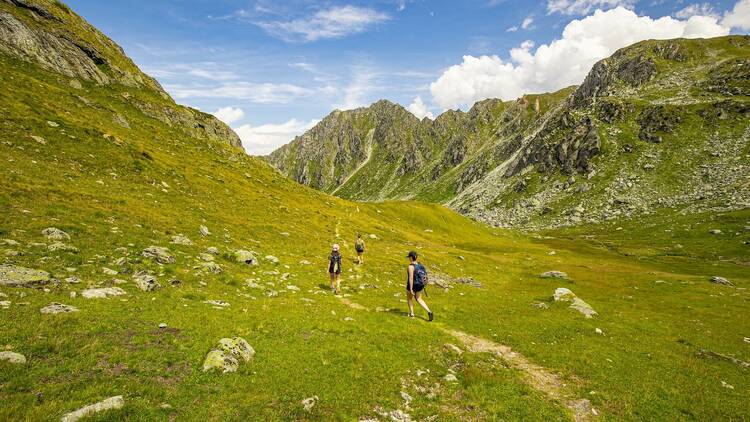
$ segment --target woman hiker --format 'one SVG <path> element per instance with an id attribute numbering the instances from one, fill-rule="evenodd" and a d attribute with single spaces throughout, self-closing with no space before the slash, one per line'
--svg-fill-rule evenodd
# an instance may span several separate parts
<path id="1" fill-rule="evenodd" d="M 365 250 L 365 243 L 363 239 L 362 240 L 362 235 L 358 233 L 357 235 L 357 239 L 355 242 L 355 249 L 357 253 L 358 259 L 358 264 L 363 264 L 364 260 L 363 259 L 363 254 Z"/>
<path id="2" fill-rule="evenodd" d="M 334 294 L 340 294 L 340 277 L 342 269 L 342 257 L 339 251 L 339 244 L 334 244 L 329 258 L 328 271 L 330 278 L 331 284 L 331 288 Z"/>
<path id="3" fill-rule="evenodd" d="M 410 251 L 407 256 L 410 262 L 407 268 L 407 282 L 406 286 L 407 292 L 407 301 L 409 309 L 409 317 L 414 317 L 414 313 L 412 299 L 415 298 L 417 302 L 428 314 L 429 321 L 433 321 L 433 314 L 425 302 L 421 297 L 421 292 L 424 290 L 426 282 L 426 269 L 418 262 L 417 253 L 414 251 Z"/>

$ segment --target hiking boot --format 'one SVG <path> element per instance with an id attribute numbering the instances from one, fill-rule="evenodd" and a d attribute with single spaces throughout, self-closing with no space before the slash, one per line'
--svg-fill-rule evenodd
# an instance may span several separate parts
<path id="1" fill-rule="evenodd" d="M 433 321 L 433 314 L 432 312 L 428 312 L 428 319 L 429 321 Z"/>

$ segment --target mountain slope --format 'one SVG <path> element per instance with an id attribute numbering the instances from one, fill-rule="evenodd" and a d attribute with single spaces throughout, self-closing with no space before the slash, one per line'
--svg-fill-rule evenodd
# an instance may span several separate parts
<path id="1" fill-rule="evenodd" d="M 448 111 L 433 121 L 419 122 L 400 107 L 379 102 L 369 108 L 333 113 L 316 127 L 268 156 L 270 162 L 295 181 L 347 198 L 370 200 L 413 198 L 442 203 L 476 219 L 499 226 L 543 227 L 595 222 L 615 216 L 649 213 L 660 207 L 696 210 L 745 208 L 750 202 L 747 186 L 748 161 L 748 78 L 750 74 L 750 40 L 743 35 L 706 40 L 646 41 L 624 49 L 597 64 L 580 87 L 545 95 L 524 97 L 514 103 L 488 100 L 476 104 L 468 113 Z M 375 154 L 364 166 L 361 144 L 372 144 Z"/>
<path id="2" fill-rule="evenodd" d="M 176 105 L 156 86 L 104 83 L 46 68 L 44 64 L 0 50 L 0 362 L 0 420 L 59 420 L 67 413 L 110 397 L 122 396 L 122 407 L 94 415 L 100 420 L 426 420 L 588 420 L 598 414 L 607 419 L 747 419 L 746 393 L 750 387 L 745 368 L 722 356 L 750 360 L 743 338 L 749 332 L 746 227 L 750 212 L 671 215 L 632 224 L 620 221 L 604 224 L 595 231 L 547 231 L 533 237 L 482 225 L 438 205 L 406 202 L 352 203 L 292 182 L 258 159 L 247 156 L 216 128 L 226 128 L 195 111 Z M 32 27 L 39 37 L 55 36 L 56 28 L 45 29 L 43 15 L 65 20 L 76 39 L 96 39 L 81 20 L 56 1 L 17 1 L 1 3 L 4 12 Z M 405 317 L 404 252 L 418 250 L 436 284 L 429 287 L 428 302 L 436 314 L 436 321 Z M 233 373 L 203 372 L 204 359 L 222 338 L 244 337 L 256 352 Z M 344 254 L 343 295 L 338 298 L 329 293 L 326 260 L 332 242 L 340 242 Z M 590 319 L 551 295 L 559 287 L 568 288 L 599 312 Z M 353 265 L 353 240 L 358 231 L 367 235 L 366 265 Z M 48 272 L 25 288 L 18 267 Z M 86 290 L 107 288 L 121 295 L 107 298 L 84 298 Z M 53 302 L 76 307 L 77 312 L 43 314 Z M 540 278 L 541 272 L 566 271 L 568 279 Z M 713 274 L 728 278 L 736 287 L 709 282 Z M 25 355 L 26 364 L 8 362 L 12 352 Z M 158 282 L 153 290 L 142 290 L 144 277 Z M 128 63 L 112 49 L 111 63 Z"/>

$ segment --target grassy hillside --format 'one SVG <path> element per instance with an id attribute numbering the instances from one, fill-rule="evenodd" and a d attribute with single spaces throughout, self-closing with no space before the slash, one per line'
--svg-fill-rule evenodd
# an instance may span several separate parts
<path id="1" fill-rule="evenodd" d="M 437 205 L 407 202 L 355 203 L 324 194 L 288 180 L 260 160 L 247 156 L 230 142 L 186 120 L 163 118 L 191 112 L 176 106 L 157 89 L 75 79 L 0 52 L 0 263 L 47 271 L 52 279 L 35 287 L 0 286 L 0 351 L 24 354 L 25 365 L 0 360 L 0 420 L 55 420 L 85 405 L 122 394 L 125 406 L 95 416 L 102 420 L 446 420 L 697 419 L 749 419 L 747 367 L 699 351 L 704 349 L 746 362 L 750 359 L 747 276 L 748 211 L 690 216 L 677 214 L 637 222 L 612 221 L 590 230 L 572 229 L 526 234 L 486 227 Z M 434 280 L 451 288 L 429 287 L 427 300 L 437 316 L 435 322 L 405 318 L 404 288 L 405 252 L 419 250 Z M 238 336 L 248 340 L 257 354 L 234 373 L 202 372 L 203 360 L 221 338 Z M 332 242 L 342 243 L 344 256 L 343 297 L 334 297 L 327 289 L 326 258 Z M 567 287 L 599 313 L 590 320 L 551 296 L 557 287 Z M 353 242 L 357 232 L 367 235 L 366 265 L 353 265 Z M 118 287 L 126 294 L 101 300 L 83 298 L 84 289 Z M 160 289 L 140 291 L 132 277 L 141 270 L 156 276 Z M 149 246 L 167 247 L 174 261 L 161 264 L 141 254 Z M 76 307 L 80 311 L 56 315 L 39 312 L 53 301 Z M 234 258 L 236 250 L 254 251 L 260 265 L 251 266 Z M 52 240 L 42 231 L 52 227 L 65 231 L 70 239 Z M 540 278 L 541 272 L 566 271 L 568 279 Z M 729 278 L 734 287 L 710 283 L 713 275 Z M 178 234 L 190 238 L 192 245 L 171 243 Z M 314 405 L 305 410 L 302 400 L 314 397 Z M 226 301 L 229 306 L 215 306 L 205 301 Z M 29 13 L 1 4 L 13 14 Z"/>

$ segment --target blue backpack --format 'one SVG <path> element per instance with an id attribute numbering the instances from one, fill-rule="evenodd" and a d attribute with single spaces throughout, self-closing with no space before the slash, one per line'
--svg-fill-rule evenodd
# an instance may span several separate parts
<path id="1" fill-rule="evenodd" d="M 415 261 L 414 266 L 414 274 L 413 283 L 415 287 L 419 286 L 424 289 L 428 283 L 428 277 L 426 268 L 421 264 Z"/>

